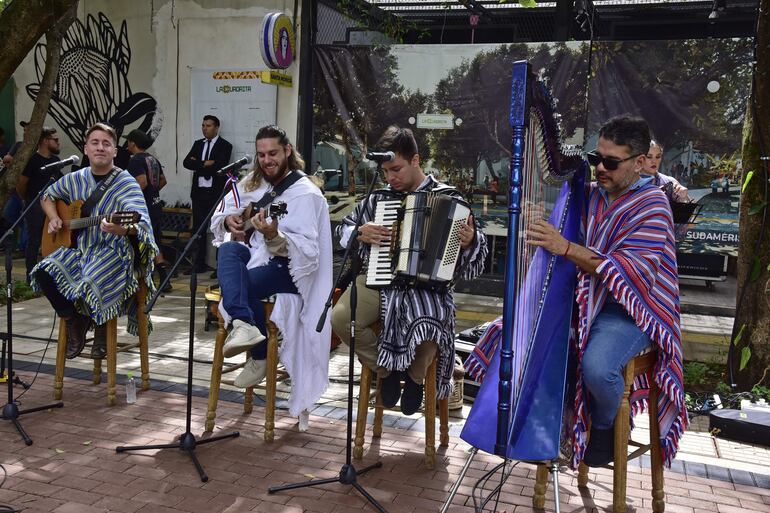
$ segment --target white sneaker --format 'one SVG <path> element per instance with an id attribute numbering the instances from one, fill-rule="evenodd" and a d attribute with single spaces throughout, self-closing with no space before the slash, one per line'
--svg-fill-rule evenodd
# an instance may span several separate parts
<path id="1" fill-rule="evenodd" d="M 234 386 L 241 388 L 246 388 L 258 385 L 265 377 L 267 364 L 266 360 L 259 360 L 249 359 L 241 372 L 234 380 Z"/>
<path id="2" fill-rule="evenodd" d="M 249 349 L 266 338 L 257 327 L 237 319 L 232 321 L 233 327 L 225 342 L 223 349 L 224 357 L 231 357 L 236 355 Z"/>

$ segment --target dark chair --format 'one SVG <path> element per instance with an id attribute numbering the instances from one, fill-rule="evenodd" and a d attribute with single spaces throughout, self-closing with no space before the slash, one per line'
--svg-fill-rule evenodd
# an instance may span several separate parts
<path id="1" fill-rule="evenodd" d="M 192 210 L 189 208 L 179 208 L 163 207 L 160 222 L 161 229 L 160 240 L 160 248 L 166 259 L 173 262 L 177 259 L 192 235 Z M 193 263 L 191 254 L 185 257 L 186 263 L 192 267 Z"/>

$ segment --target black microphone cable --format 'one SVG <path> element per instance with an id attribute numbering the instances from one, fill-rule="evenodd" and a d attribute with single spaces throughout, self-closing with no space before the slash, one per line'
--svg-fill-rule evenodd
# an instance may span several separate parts
<path id="1" fill-rule="evenodd" d="M 17 509 L 11 506 L 7 505 L 0 505 L 0 513 L 21 513 L 22 509 Z M 3 475 L 2 481 L 0 481 L 0 487 L 1 489 L 7 479 L 7 471 L 5 467 L 0 463 L 0 469 L 2 469 Z"/>

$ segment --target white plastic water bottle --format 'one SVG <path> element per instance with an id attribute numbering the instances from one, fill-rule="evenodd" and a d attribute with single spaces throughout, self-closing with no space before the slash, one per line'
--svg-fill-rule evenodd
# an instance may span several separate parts
<path id="1" fill-rule="evenodd" d="M 136 402 L 136 384 L 132 372 L 127 372 L 127 380 L 125 385 L 126 391 L 126 401 L 128 404 L 132 404 Z"/>
<path id="2" fill-rule="evenodd" d="M 303 410 L 299 416 L 299 424 L 298 428 L 300 432 L 306 432 L 309 427 L 309 413 L 307 410 Z"/>

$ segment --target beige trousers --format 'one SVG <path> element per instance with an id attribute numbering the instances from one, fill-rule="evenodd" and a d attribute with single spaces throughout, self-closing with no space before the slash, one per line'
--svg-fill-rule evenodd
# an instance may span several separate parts
<path id="1" fill-rule="evenodd" d="M 374 370 L 381 379 L 389 375 L 390 370 L 377 365 L 378 348 L 377 343 L 377 335 L 372 326 L 380 320 L 380 296 L 378 291 L 366 287 L 366 275 L 360 275 L 356 278 L 357 292 L 356 323 L 355 336 L 355 352 L 362 364 Z M 422 384 L 428 368 L 436 357 L 437 345 L 434 341 L 423 341 L 416 349 L 415 357 L 407 371 L 412 381 Z M 350 289 L 349 287 L 337 302 L 332 312 L 332 327 L 337 336 L 348 346 L 350 342 Z"/>

